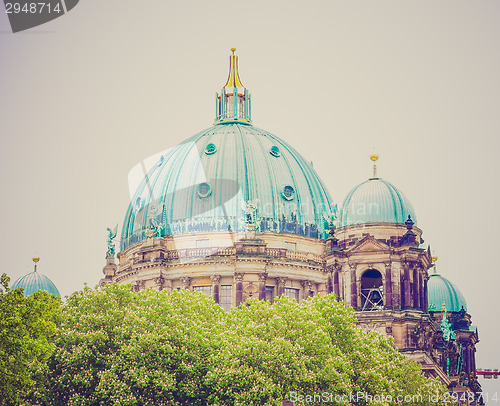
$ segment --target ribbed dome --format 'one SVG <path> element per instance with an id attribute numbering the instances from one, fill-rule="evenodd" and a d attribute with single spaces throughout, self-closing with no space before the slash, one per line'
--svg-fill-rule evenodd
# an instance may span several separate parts
<path id="1" fill-rule="evenodd" d="M 357 224 L 376 223 L 395 223 L 404 224 L 409 214 L 415 225 L 417 222 L 415 213 L 410 201 L 405 197 L 403 193 L 390 183 L 381 178 L 371 178 L 352 189 L 347 196 L 344 201 L 341 208 L 339 218 L 339 227 Z"/>
<path id="2" fill-rule="evenodd" d="M 441 311 L 444 301 L 447 311 L 455 312 L 459 312 L 462 307 L 467 311 L 467 306 L 465 298 L 455 285 L 447 279 L 438 274 L 430 274 L 427 284 L 428 304 L 428 311 Z"/>
<path id="3" fill-rule="evenodd" d="M 137 190 L 127 211 L 122 230 L 121 251 L 135 243 L 146 239 L 146 234 L 153 226 L 157 231 L 156 235 L 179 234 L 198 231 L 227 230 L 244 230 L 246 221 L 250 220 L 262 231 L 300 234 L 320 238 L 327 238 L 324 215 L 333 213 L 331 197 L 312 166 L 293 148 L 275 135 L 246 123 L 233 121 L 228 123 L 220 123 L 199 133 L 165 154 L 149 172 Z"/>
<path id="4" fill-rule="evenodd" d="M 24 288 L 24 295 L 28 296 L 34 293 L 39 290 L 47 291 L 50 294 L 60 297 L 60 294 L 57 288 L 51 280 L 47 277 L 39 273 L 35 270 L 35 271 L 24 276 L 20 278 L 12 285 L 11 289 L 20 288 Z"/>

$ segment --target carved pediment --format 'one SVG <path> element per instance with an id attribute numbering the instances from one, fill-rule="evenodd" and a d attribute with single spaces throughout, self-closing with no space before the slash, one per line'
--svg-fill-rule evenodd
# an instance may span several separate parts
<path id="1" fill-rule="evenodd" d="M 367 236 L 362 239 L 359 243 L 352 247 L 347 250 L 348 253 L 367 252 L 386 251 L 390 249 L 388 245 L 379 241 L 371 236 Z"/>

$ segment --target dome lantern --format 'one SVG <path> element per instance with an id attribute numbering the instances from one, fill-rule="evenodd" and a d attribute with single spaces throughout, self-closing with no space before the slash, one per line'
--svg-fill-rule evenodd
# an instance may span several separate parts
<path id="1" fill-rule="evenodd" d="M 251 124 L 251 96 L 248 91 L 241 82 L 238 70 L 238 57 L 234 53 L 237 48 L 231 48 L 229 73 L 227 82 L 221 90 L 221 94 L 216 93 L 216 113 L 215 124 L 231 122 L 237 122 Z"/>

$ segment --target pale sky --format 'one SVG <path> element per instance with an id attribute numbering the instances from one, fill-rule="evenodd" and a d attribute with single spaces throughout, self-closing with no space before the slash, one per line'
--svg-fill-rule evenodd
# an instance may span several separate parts
<path id="1" fill-rule="evenodd" d="M 500 228 L 498 166 L 500 123 L 500 23 L 500 2 L 460 0 L 420 1 L 385 0 L 327 1 L 164 1 L 135 2 L 82 0 L 69 14 L 29 31 L 12 34 L 2 5 L 0 15 L 0 85 L 1 221 L 3 232 L 0 245 L 1 270 L 14 280 L 32 270 L 32 256 L 40 256 L 39 271 L 52 279 L 63 296 L 100 280 L 105 262 L 107 227 L 121 226 L 129 200 L 128 174 L 142 160 L 171 147 L 214 123 L 214 97 L 226 81 L 230 48 L 236 46 L 242 82 L 252 92 L 254 125 L 274 133 L 299 150 L 313 164 L 338 206 L 351 188 L 371 175 L 370 153 L 379 153 L 378 174 L 400 188 L 413 203 L 424 238 L 438 256 L 438 271 L 457 285 L 466 298 L 481 341 L 477 347 L 477 367 L 500 368 L 498 297 L 500 281 L 496 240 Z M 488 393 L 500 392 L 500 380 L 480 380 Z"/>

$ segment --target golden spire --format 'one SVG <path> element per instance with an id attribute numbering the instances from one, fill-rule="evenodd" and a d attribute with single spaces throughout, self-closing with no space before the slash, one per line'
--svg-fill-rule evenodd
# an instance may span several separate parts
<path id="1" fill-rule="evenodd" d="M 373 155 L 370 155 L 370 160 L 373 161 L 373 175 L 372 179 L 376 179 L 377 177 L 377 173 L 376 162 L 379 158 L 379 155 L 375 154 L 371 154 Z"/>
<path id="2" fill-rule="evenodd" d="M 230 54 L 230 65 L 229 76 L 227 81 L 224 87 L 227 88 L 232 88 L 236 87 L 240 88 L 244 88 L 239 77 L 238 68 L 238 58 L 234 53 L 236 50 L 236 48 L 231 48 L 232 54 L 231 56 Z"/>
<path id="3" fill-rule="evenodd" d="M 446 307 L 446 304 L 444 300 L 443 302 L 442 309 L 443 313 L 445 313 L 445 315 L 447 311 Z"/>

